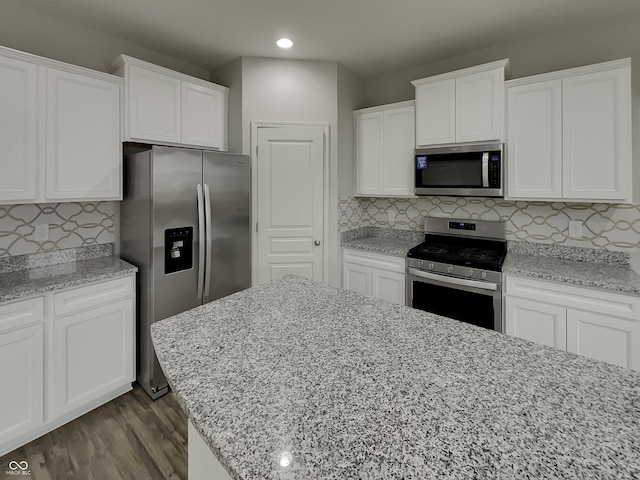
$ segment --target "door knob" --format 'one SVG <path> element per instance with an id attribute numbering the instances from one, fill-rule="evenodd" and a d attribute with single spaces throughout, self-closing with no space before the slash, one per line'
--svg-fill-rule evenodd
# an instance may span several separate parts
<path id="1" fill-rule="evenodd" d="M 315 240 L 314 243 L 315 246 L 318 246 L 322 243 L 318 240 Z"/>

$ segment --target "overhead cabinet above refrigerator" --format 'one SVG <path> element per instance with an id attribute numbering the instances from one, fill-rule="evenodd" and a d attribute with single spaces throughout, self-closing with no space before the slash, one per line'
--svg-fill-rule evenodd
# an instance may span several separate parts
<path id="1" fill-rule="evenodd" d="M 112 64 L 110 70 L 117 75 L 123 76 L 125 81 L 124 110 L 124 138 L 128 141 L 196 146 L 223 151 L 227 150 L 227 104 L 228 88 L 124 55 L 120 55 Z"/>

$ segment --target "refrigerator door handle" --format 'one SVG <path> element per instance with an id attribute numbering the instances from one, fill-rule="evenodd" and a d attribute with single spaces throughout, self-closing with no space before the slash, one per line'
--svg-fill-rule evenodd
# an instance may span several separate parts
<path id="1" fill-rule="evenodd" d="M 202 299 L 203 295 L 203 286 L 205 275 L 205 227 L 205 211 L 202 184 L 197 184 L 197 197 L 198 219 L 199 245 L 199 260 L 198 271 L 197 294 L 197 299 Z"/>
<path id="2" fill-rule="evenodd" d="M 210 293 L 211 279 L 212 251 L 212 229 L 211 206 L 210 192 L 208 184 L 204 184 L 204 204 L 205 208 L 206 248 L 206 264 L 204 276 L 204 296 L 208 297 Z"/>

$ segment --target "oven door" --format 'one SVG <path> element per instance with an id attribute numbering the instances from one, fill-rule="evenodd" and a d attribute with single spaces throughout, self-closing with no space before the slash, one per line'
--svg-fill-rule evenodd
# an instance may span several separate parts
<path id="1" fill-rule="evenodd" d="M 407 268 L 406 293 L 408 306 L 468 323 L 488 329 L 504 332 L 502 321 L 502 291 L 501 284 L 460 278 L 426 272 L 413 268 Z"/>

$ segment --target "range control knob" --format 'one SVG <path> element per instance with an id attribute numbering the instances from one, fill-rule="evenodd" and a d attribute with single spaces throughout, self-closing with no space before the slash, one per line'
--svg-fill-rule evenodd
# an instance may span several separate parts
<path id="1" fill-rule="evenodd" d="M 484 279 L 486 279 L 487 275 L 486 272 L 482 272 L 481 274 L 481 278 Z"/>
<path id="2" fill-rule="evenodd" d="M 428 269 L 431 270 L 433 270 L 434 266 L 434 264 L 433 263 L 429 263 L 428 265 Z"/>
<path id="3" fill-rule="evenodd" d="M 448 273 L 452 273 L 453 271 L 453 267 L 451 266 L 450 265 L 447 269 Z"/>
<path id="4" fill-rule="evenodd" d="M 421 269 L 423 268 L 423 261 L 419 261 L 418 264 L 418 268 Z"/>
<path id="5" fill-rule="evenodd" d="M 467 274 L 467 276 L 471 277 L 473 275 L 473 271 L 472 269 L 468 269 Z"/>

